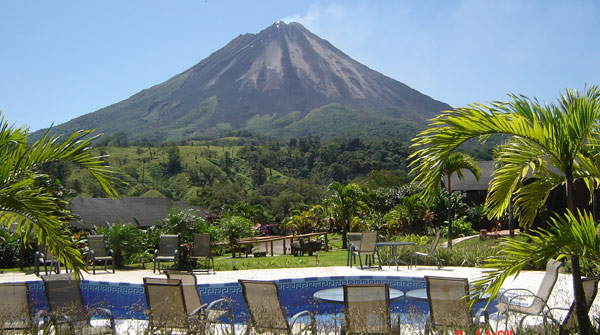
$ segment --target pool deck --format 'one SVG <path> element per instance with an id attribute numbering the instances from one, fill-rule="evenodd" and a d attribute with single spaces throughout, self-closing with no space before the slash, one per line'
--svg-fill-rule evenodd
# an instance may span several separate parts
<path id="1" fill-rule="evenodd" d="M 481 278 L 483 269 L 466 267 L 445 267 L 441 269 L 431 266 L 421 266 L 410 269 L 406 266 L 401 266 L 397 272 L 396 266 L 383 266 L 382 270 L 374 268 L 362 270 L 358 267 L 341 266 L 341 267 L 292 268 L 278 269 L 261 269 L 230 271 L 219 271 L 215 274 L 197 274 L 198 284 L 225 283 L 237 282 L 238 279 L 250 279 L 271 280 L 313 277 L 362 276 L 396 276 L 422 278 L 427 275 L 469 278 L 470 281 Z M 129 283 L 142 284 L 144 277 L 162 277 L 162 274 L 154 273 L 150 270 L 138 270 L 118 271 L 114 274 L 110 272 L 106 272 L 101 268 L 96 275 L 89 273 L 84 273 L 84 279 L 92 281 Z M 549 300 L 549 305 L 555 307 L 568 307 L 573 300 L 571 274 L 560 274 L 556 285 Z M 522 271 L 518 277 L 507 279 L 502 288 L 525 288 L 536 292 L 544 275 L 544 271 Z M 120 320 L 117 325 L 117 334 L 143 333 L 146 321 L 134 320 Z M 12 273 L 0 273 L 0 282 L 38 281 L 42 279 L 31 273 L 10 272 Z M 494 311 L 490 311 L 491 324 L 495 327 L 498 317 Z M 598 313 L 598 303 L 594 302 L 592 309 Z M 502 323 L 498 329 L 504 328 Z M 136 330 L 131 331 L 134 324 Z"/>
<path id="2" fill-rule="evenodd" d="M 225 283 L 235 282 L 239 279 L 272 280 L 312 277 L 357 276 L 398 276 L 422 278 L 427 275 L 434 276 L 442 276 L 467 278 L 471 281 L 482 277 L 482 269 L 467 267 L 444 267 L 440 269 L 433 266 L 420 266 L 409 269 L 405 266 L 400 266 L 397 272 L 395 266 L 383 266 L 381 270 L 374 268 L 362 270 L 358 267 L 339 266 L 334 267 L 293 268 L 271 269 L 260 269 L 229 271 L 218 271 L 214 274 L 197 273 L 198 284 Z M 142 284 L 144 277 L 163 277 L 158 273 L 154 273 L 150 270 L 133 270 L 110 272 L 101 268 L 96 270 L 96 274 L 88 273 L 83 274 L 84 279 L 92 281 L 131 283 Z M 525 288 L 536 292 L 544 275 L 544 271 L 522 271 L 518 277 L 506 280 L 503 286 L 505 288 Z M 0 282 L 12 282 L 37 281 L 42 280 L 33 273 L 13 272 L 0 273 Z M 566 293 L 571 294 L 572 290 L 571 276 L 567 274 L 560 274 L 553 296 L 564 299 Z"/>

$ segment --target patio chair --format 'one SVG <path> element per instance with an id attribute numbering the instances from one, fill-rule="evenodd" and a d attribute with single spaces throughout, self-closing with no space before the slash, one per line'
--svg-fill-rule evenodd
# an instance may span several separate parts
<path id="1" fill-rule="evenodd" d="M 40 244 L 35 254 L 34 259 L 34 273 L 39 277 L 40 266 L 44 266 L 45 276 L 54 271 L 56 274 L 60 274 L 60 262 L 54 258 L 50 250 L 46 245 Z M 47 270 L 49 266 L 49 271 Z"/>
<path id="2" fill-rule="evenodd" d="M 434 258 L 438 269 L 441 269 L 442 265 L 440 260 L 437 254 L 437 249 L 441 236 L 441 230 L 438 230 L 434 239 L 427 252 L 422 252 L 416 251 L 411 254 L 410 266 L 408 267 L 410 268 L 417 265 L 418 257 Z"/>
<path id="3" fill-rule="evenodd" d="M 44 284 L 48 304 L 50 308 L 50 321 L 53 325 L 57 334 L 67 333 L 86 334 L 115 334 L 115 325 L 112 313 L 107 308 L 93 308 L 88 311 L 84 304 L 80 288 L 79 280 L 75 279 L 73 273 L 66 273 L 57 275 L 45 276 L 41 276 Z M 108 322 L 108 325 L 91 326 L 90 319 L 94 316 L 99 316 L 104 315 Z"/>
<path id="4" fill-rule="evenodd" d="M 352 253 L 353 248 L 360 243 L 361 235 L 361 233 L 347 233 L 347 264 L 348 266 L 352 266 L 352 262 L 355 261 L 355 257 Z"/>
<path id="5" fill-rule="evenodd" d="M 115 271 L 113 253 L 113 249 L 107 249 L 104 235 L 88 235 L 88 246 L 89 250 L 87 254 L 87 262 L 88 266 L 91 261 L 93 268 L 93 274 L 95 274 L 95 266 L 97 261 L 104 261 L 104 270 L 107 271 L 107 264 L 110 260 L 112 267 L 113 274 Z"/>
<path id="6" fill-rule="evenodd" d="M 213 301 L 209 304 L 203 304 L 197 288 L 197 280 L 195 274 L 188 272 L 165 271 L 165 275 L 170 279 L 180 280 L 182 284 L 185 304 L 187 312 L 199 310 L 197 309 L 200 308 L 200 315 L 202 319 L 212 323 L 219 323 L 221 318 L 228 317 L 232 335 L 234 332 L 234 322 L 232 306 L 230 300 L 224 298 Z"/>
<path id="7" fill-rule="evenodd" d="M 179 260 L 178 245 L 178 235 L 161 235 L 159 243 L 159 249 L 155 249 L 154 254 L 154 268 L 153 272 L 156 273 L 157 266 L 160 273 L 160 261 L 173 261 L 176 266 Z"/>
<path id="8" fill-rule="evenodd" d="M 541 283 L 536 294 L 527 289 L 519 288 L 508 289 L 501 293 L 498 298 L 499 302 L 495 305 L 498 311 L 498 323 L 502 314 L 505 318 L 505 326 L 508 326 L 508 314 L 511 312 L 524 315 L 519 322 L 528 315 L 542 315 L 548 309 L 547 302 L 556 283 L 560 267 L 563 263 L 550 258 L 546 265 L 546 271 Z"/>
<path id="9" fill-rule="evenodd" d="M 375 255 L 377 255 L 378 263 L 380 259 L 378 249 L 375 245 L 378 239 L 378 231 L 372 231 L 370 232 L 362 232 L 359 243 L 354 245 L 351 251 L 352 256 L 358 256 L 359 262 L 362 271 L 363 265 L 361 256 L 364 255 L 365 257 L 365 264 L 369 267 L 373 267 Z M 354 264 L 356 263 L 354 258 L 352 258 Z M 381 263 L 377 267 L 381 269 Z"/>
<path id="10" fill-rule="evenodd" d="M 34 318 L 35 322 L 32 322 L 29 303 L 29 292 L 27 283 L 23 282 L 16 282 L 12 283 L 0 283 L 0 334 L 13 333 L 26 334 L 29 330 L 33 334 L 38 334 L 39 322 L 42 316 L 47 316 L 45 311 L 41 310 Z"/>
<path id="11" fill-rule="evenodd" d="M 427 296 L 429 305 L 429 311 L 426 322 L 425 331 L 425 335 L 432 333 L 436 329 L 444 329 L 454 331 L 458 329 L 468 333 L 475 332 L 475 330 L 484 327 L 490 330 L 489 323 L 489 315 L 486 309 L 479 309 L 473 318 L 472 311 L 469 307 L 469 288 L 468 279 L 460 278 L 425 276 Z M 481 316 L 484 316 L 484 322 L 481 322 Z"/>
<path id="12" fill-rule="evenodd" d="M 190 267 L 193 271 L 204 272 L 209 273 L 212 267 L 213 273 L 216 273 L 214 267 L 214 261 L 211 248 L 210 239 L 210 234 L 208 233 L 201 234 L 195 233 L 193 236 L 193 244 L 192 248 L 190 252 Z M 205 263 L 206 269 L 194 270 L 194 264 L 198 262 Z"/>
<path id="13" fill-rule="evenodd" d="M 302 311 L 294 315 L 288 322 L 283 309 L 280 303 L 278 286 L 272 281 L 243 280 L 238 280 L 242 288 L 242 292 L 249 315 L 249 321 L 246 330 L 246 334 L 250 334 L 252 329 L 258 332 L 264 332 L 292 334 L 292 330 L 297 333 L 303 333 L 308 326 L 300 323 L 296 323 L 300 317 L 308 315 L 310 319 L 310 327 L 312 334 L 316 334 L 316 322 L 313 314 L 308 311 Z"/>
<path id="14" fill-rule="evenodd" d="M 533 329 L 553 327 L 557 327 L 559 330 L 559 334 L 565 334 L 578 329 L 578 323 L 576 313 L 576 306 L 574 301 L 569 308 L 556 307 L 550 308 L 543 314 L 543 324 L 532 327 L 527 327 L 527 329 Z M 586 299 L 586 305 L 589 312 L 589 309 L 593 303 L 597 294 L 600 277 L 590 277 L 582 279 L 584 292 Z M 519 325 L 519 329 L 523 329 L 524 321 L 531 315 L 527 315 L 522 318 Z"/>
<path id="15" fill-rule="evenodd" d="M 342 334 L 392 334 L 391 317 L 389 295 L 389 288 L 388 284 L 357 284 L 349 285 L 343 285 L 344 299 L 344 306 L 345 324 L 342 330 Z"/>
<path id="16" fill-rule="evenodd" d="M 156 278 L 143 277 L 145 292 L 149 315 L 148 329 L 150 334 L 157 333 L 170 333 L 175 329 L 190 331 L 195 334 L 199 329 L 193 328 L 199 325 L 201 306 L 193 310 L 188 310 L 185 300 L 184 288 L 180 279 Z"/>

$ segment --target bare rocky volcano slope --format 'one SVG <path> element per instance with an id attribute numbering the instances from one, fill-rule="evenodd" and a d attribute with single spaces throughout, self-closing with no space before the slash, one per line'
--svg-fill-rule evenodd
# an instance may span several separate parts
<path id="1" fill-rule="evenodd" d="M 314 135 L 326 138 L 345 135 L 360 136 L 392 136 L 405 133 L 423 126 L 425 120 L 450 107 L 359 63 L 297 23 L 286 24 L 279 21 L 257 34 L 242 34 L 224 47 L 184 72 L 115 104 L 54 127 L 53 132 L 70 132 L 80 129 L 95 128 L 107 134 L 125 133 L 130 140 L 147 139 L 154 141 L 176 140 L 223 135 L 232 130 L 246 129 L 255 134 L 283 137 Z"/>

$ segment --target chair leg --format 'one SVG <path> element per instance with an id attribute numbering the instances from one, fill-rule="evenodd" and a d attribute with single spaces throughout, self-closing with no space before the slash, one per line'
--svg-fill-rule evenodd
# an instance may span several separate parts
<path id="1" fill-rule="evenodd" d="M 361 270 L 363 269 L 362 260 L 360 253 L 359 253 L 358 257 L 360 265 Z"/>

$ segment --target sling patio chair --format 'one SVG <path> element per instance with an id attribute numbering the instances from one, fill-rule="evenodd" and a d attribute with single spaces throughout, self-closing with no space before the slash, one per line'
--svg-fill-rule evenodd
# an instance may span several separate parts
<path id="1" fill-rule="evenodd" d="M 488 311 L 482 308 L 478 310 L 475 316 L 472 315 L 472 311 L 469 307 L 469 284 L 467 278 L 455 278 L 447 277 L 425 276 L 427 296 L 429 307 L 429 311 L 426 322 L 425 331 L 425 335 L 432 333 L 435 329 L 449 330 L 453 333 L 457 330 L 463 330 L 465 334 L 475 332 L 475 330 L 483 328 L 490 329 Z M 484 321 L 480 322 L 483 315 Z"/>
<path id="2" fill-rule="evenodd" d="M 234 322 L 232 306 L 229 299 L 224 298 L 213 301 L 209 304 L 203 304 L 197 288 L 197 278 L 192 272 L 165 271 L 165 275 L 170 279 L 180 280 L 182 284 L 185 304 L 188 312 L 192 312 L 198 310 L 200 307 L 200 317 L 210 323 L 220 323 L 220 319 L 226 316 L 229 320 L 230 328 L 230 332 L 225 332 L 227 333 L 234 334 Z"/>
<path id="3" fill-rule="evenodd" d="M 25 334 L 30 332 L 37 335 L 39 327 L 39 321 L 44 315 L 44 321 L 47 321 L 46 314 L 44 310 L 39 311 L 36 315 L 33 322 L 30 315 L 29 294 L 27 283 L 23 282 L 16 282 L 12 283 L 0 283 L 0 334 Z"/>
<path id="4" fill-rule="evenodd" d="M 422 252 L 416 251 L 411 254 L 410 266 L 408 267 L 410 268 L 417 265 L 418 257 L 433 258 L 435 259 L 438 269 L 441 269 L 442 265 L 440 260 L 437 254 L 437 249 L 441 236 L 441 230 L 437 230 L 434 240 L 427 251 L 428 252 Z"/>
<path id="5" fill-rule="evenodd" d="M 553 259 L 549 259 L 546 265 L 546 271 L 544 276 L 536 293 L 524 288 L 513 288 L 503 291 L 498 298 L 499 302 L 495 305 L 498 312 L 498 323 L 501 316 L 505 316 L 505 326 L 508 326 L 509 317 L 509 313 L 524 314 L 520 321 L 528 315 L 542 315 L 548 309 L 547 302 L 557 281 L 560 267 L 562 266 L 562 262 Z"/>
<path id="6" fill-rule="evenodd" d="M 154 254 L 154 268 L 153 272 L 155 273 L 158 267 L 160 273 L 160 261 L 173 261 L 176 267 L 179 261 L 178 244 L 178 235 L 161 235 L 159 243 L 159 249 L 155 249 Z"/>
<path id="7" fill-rule="evenodd" d="M 378 239 L 378 231 L 372 231 L 370 232 L 362 232 L 359 243 L 355 244 L 351 251 L 352 256 L 358 256 L 359 262 L 361 269 L 363 269 L 363 265 L 361 256 L 364 255 L 365 257 L 365 264 L 369 267 L 373 267 L 374 259 L 376 254 L 379 264 L 377 267 L 381 269 L 380 259 L 378 249 L 375 245 Z M 354 257 L 353 259 L 353 263 L 355 263 Z"/>
<path id="8" fill-rule="evenodd" d="M 54 258 L 50 250 L 46 245 L 40 244 L 35 254 L 34 259 L 34 272 L 38 277 L 40 270 L 40 266 L 43 266 L 44 268 L 45 275 L 51 274 L 54 271 L 56 274 L 60 274 L 60 262 Z"/>
<path id="9" fill-rule="evenodd" d="M 41 276 L 44 284 L 47 301 L 50 308 L 50 321 L 54 326 L 56 334 L 68 333 L 83 334 L 115 334 L 115 325 L 112 313 L 107 308 L 92 308 L 88 311 L 85 306 L 80 288 L 80 281 L 75 279 L 73 273 L 66 273 L 57 275 L 45 276 Z M 93 327 L 90 322 L 92 316 L 100 316 L 104 316 L 108 322 Z"/>
<path id="10" fill-rule="evenodd" d="M 360 243 L 361 235 L 361 233 L 347 233 L 347 265 L 351 267 L 354 260 L 355 262 L 355 258 L 351 259 L 352 257 L 356 257 L 352 254 L 352 250 Z"/>
<path id="11" fill-rule="evenodd" d="M 89 250 L 87 254 L 87 264 L 92 263 L 93 269 L 93 274 L 95 274 L 95 266 L 97 261 L 104 261 L 104 270 L 107 271 L 107 264 L 110 260 L 112 267 L 113 274 L 115 271 L 113 253 L 113 249 L 107 249 L 104 235 L 88 235 L 88 246 Z"/>
<path id="12" fill-rule="evenodd" d="M 216 273 L 214 267 L 214 261 L 211 248 L 210 239 L 210 234 L 208 233 L 200 234 L 196 232 L 193 236 L 193 243 L 192 248 L 190 252 L 190 268 L 194 271 L 210 273 L 210 269 L 212 268 L 213 274 Z M 199 262 L 205 264 L 205 269 L 194 270 L 194 265 Z"/>
<path id="13" fill-rule="evenodd" d="M 156 278 L 143 277 L 145 295 L 149 314 L 148 333 L 152 334 L 156 333 L 160 334 L 167 333 L 171 333 L 175 330 L 180 330 L 177 332 L 188 332 L 192 334 L 200 333 L 202 329 L 202 325 L 200 321 L 200 313 L 202 308 L 199 306 L 193 310 L 188 310 L 185 298 L 184 288 L 180 279 Z"/>
<path id="14" fill-rule="evenodd" d="M 283 309 L 280 303 L 278 286 L 272 281 L 244 280 L 240 279 L 238 281 L 242 288 L 242 292 L 249 316 L 249 320 L 246 330 L 246 334 L 250 334 L 252 329 L 259 333 L 265 332 L 281 334 L 304 333 L 310 326 L 311 333 L 316 335 L 316 322 L 313 314 L 306 310 L 295 314 L 288 322 Z M 308 315 L 310 319 L 309 325 L 297 323 L 299 318 Z"/>
<path id="15" fill-rule="evenodd" d="M 558 329 L 560 334 L 564 334 L 569 333 L 578 329 L 577 315 L 575 301 L 574 301 L 569 308 L 556 307 L 550 308 L 543 314 L 543 323 L 533 326 L 528 326 L 526 330 L 537 330 L 538 333 L 552 333 L 552 330 Z M 588 312 L 595 299 L 597 294 L 600 277 L 590 277 L 582 279 L 582 281 Z M 533 318 L 529 315 L 522 318 L 519 325 L 519 329 L 522 329 L 526 319 Z M 540 318 L 540 316 L 534 316 L 532 317 Z"/>
<path id="16" fill-rule="evenodd" d="M 347 284 L 343 285 L 344 299 L 344 306 L 345 324 L 342 330 L 342 334 L 392 334 L 392 328 L 389 295 L 389 288 L 388 284 Z M 399 322 L 394 328 L 400 328 Z"/>

